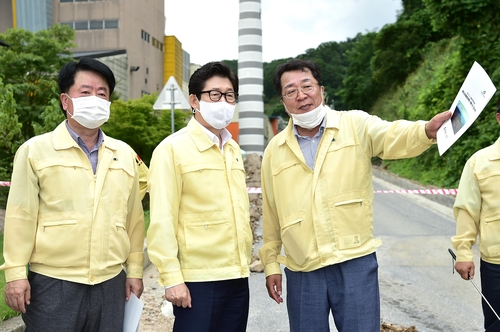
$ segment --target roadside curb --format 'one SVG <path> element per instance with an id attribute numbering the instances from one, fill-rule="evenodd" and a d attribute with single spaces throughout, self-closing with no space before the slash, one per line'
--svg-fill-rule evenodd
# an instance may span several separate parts
<path id="1" fill-rule="evenodd" d="M 23 332 L 25 328 L 25 325 L 21 317 L 22 316 L 17 316 L 4 321 L 0 324 L 0 332 Z"/>

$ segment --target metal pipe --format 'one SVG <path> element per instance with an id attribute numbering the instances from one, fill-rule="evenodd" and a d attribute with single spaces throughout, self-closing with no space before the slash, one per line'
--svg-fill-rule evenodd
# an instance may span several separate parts
<path id="1" fill-rule="evenodd" d="M 483 294 L 479 289 L 476 284 L 470 276 L 469 274 L 468 278 L 469 282 L 470 280 L 471 282 L 477 291 L 482 297 L 483 299 L 488 305 L 499 321 L 500 321 L 500 317 L 499 316 L 488 301 Z M 448 249 L 448 250 L 454 261 L 456 261 L 456 256 L 454 252 L 450 249 Z"/>

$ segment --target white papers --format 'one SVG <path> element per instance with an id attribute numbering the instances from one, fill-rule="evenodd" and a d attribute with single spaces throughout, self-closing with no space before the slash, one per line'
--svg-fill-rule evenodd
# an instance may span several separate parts
<path id="1" fill-rule="evenodd" d="M 439 154 L 442 155 L 471 125 L 476 119 L 482 111 L 496 91 L 496 88 L 487 74 L 481 66 L 475 61 L 459 91 L 450 109 L 453 113 L 452 117 L 443 124 L 439 129 L 437 133 L 437 142 Z"/>
<path id="2" fill-rule="evenodd" d="M 129 300 L 125 304 L 124 322 L 123 327 L 123 332 L 139 332 L 139 328 L 140 320 L 142 312 L 144 306 L 143 302 L 139 299 L 137 297 L 132 291 Z"/>

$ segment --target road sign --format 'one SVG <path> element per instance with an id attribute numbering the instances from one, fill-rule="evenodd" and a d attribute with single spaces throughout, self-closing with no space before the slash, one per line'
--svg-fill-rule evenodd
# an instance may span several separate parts
<path id="1" fill-rule="evenodd" d="M 160 110 L 171 109 L 173 105 L 175 109 L 189 109 L 191 108 L 189 103 L 173 75 L 168 80 L 154 104 L 152 108 L 156 110 Z"/>
<path id="2" fill-rule="evenodd" d="M 161 92 L 154 104 L 153 109 L 158 110 L 162 110 L 171 109 L 171 133 L 174 133 L 174 109 L 190 109 L 191 107 L 189 103 L 174 77 L 171 75 Z"/>

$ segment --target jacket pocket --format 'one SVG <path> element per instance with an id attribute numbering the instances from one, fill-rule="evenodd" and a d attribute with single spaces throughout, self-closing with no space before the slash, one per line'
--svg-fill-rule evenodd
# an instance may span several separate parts
<path id="1" fill-rule="evenodd" d="M 226 267 L 235 265 L 237 255 L 235 241 L 235 230 L 233 226 L 225 213 L 221 212 L 212 212 L 208 213 L 192 214 L 183 215 L 184 232 L 185 240 L 185 250 L 180 246 L 181 263 L 184 268 L 193 269 Z"/>
<path id="2" fill-rule="evenodd" d="M 119 209 L 122 211 L 127 210 L 128 203 L 134 182 L 135 178 L 134 168 L 129 168 L 125 165 L 120 163 L 112 163 L 108 169 L 102 194 L 102 198 L 107 201 L 114 207 L 116 208 L 113 212 Z"/>
<path id="3" fill-rule="evenodd" d="M 126 217 L 118 215 L 113 216 L 110 224 L 109 237 L 109 247 L 105 251 L 107 254 L 107 258 L 105 261 L 107 262 L 107 266 L 114 266 L 124 264 L 128 258 L 130 251 L 130 241 L 127 230 L 125 222 Z"/>
<path id="4" fill-rule="evenodd" d="M 310 222 L 307 222 L 305 218 L 305 212 L 301 211 L 297 211 L 283 219 L 280 223 L 281 225 L 281 236 L 287 258 L 291 260 L 300 266 L 304 265 L 308 260 L 312 250 L 311 243 L 312 237 L 311 226 Z"/>
<path id="5" fill-rule="evenodd" d="M 498 242 L 500 235 L 500 211 L 495 211 L 497 212 L 486 215 L 482 218 L 483 222 L 481 225 L 481 229 L 480 231 L 481 235 L 480 242 L 480 246 L 483 247 L 483 251 L 487 252 L 489 257 L 500 257 L 500 245 Z"/>
<path id="6" fill-rule="evenodd" d="M 329 205 L 337 247 L 341 250 L 346 249 L 359 247 L 372 238 L 373 228 L 369 212 L 370 211 L 367 203 L 360 192 L 355 192 L 351 193 L 337 195 L 329 200 Z"/>
<path id="7" fill-rule="evenodd" d="M 35 248 L 33 256 L 33 262 L 55 267 L 72 267 L 80 265 L 87 261 L 88 247 L 89 243 L 88 239 L 89 235 L 87 227 L 81 224 L 78 219 L 69 219 L 70 214 L 77 214 L 76 213 L 66 213 L 54 214 L 50 216 L 41 216 L 38 225 L 36 236 Z"/>

